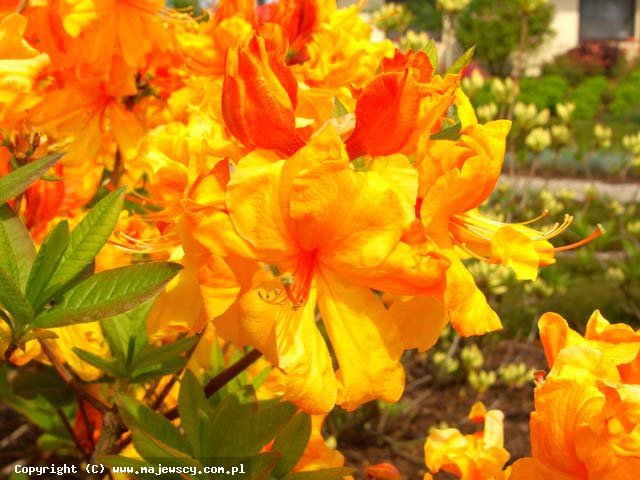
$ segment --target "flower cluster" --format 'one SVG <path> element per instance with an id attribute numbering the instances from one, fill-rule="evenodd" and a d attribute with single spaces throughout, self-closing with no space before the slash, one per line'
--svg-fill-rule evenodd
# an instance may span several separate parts
<path id="1" fill-rule="evenodd" d="M 520 279 L 535 279 L 539 267 L 553 263 L 556 250 L 549 241 L 568 227 L 572 218 L 541 231 L 524 224 L 506 224 L 485 217 L 477 210 L 492 192 L 501 171 L 509 121 L 479 122 L 467 97 L 461 92 L 461 71 L 437 74 L 437 65 L 423 52 L 397 51 L 389 41 L 371 42 L 371 28 L 359 18 L 358 6 L 338 10 L 333 0 L 283 0 L 258 7 L 245 0 L 221 0 L 208 17 L 195 19 L 156 0 L 31 2 L 19 13 L 4 13 L 0 25 L 0 116 L 3 144 L 0 154 L 0 171 L 6 172 L 51 150 L 68 152 L 51 177 L 35 183 L 17 205 L 31 230 L 46 232 L 53 218 L 76 218 L 98 192 L 127 184 L 130 209 L 121 215 L 117 233 L 96 261 L 99 269 L 147 259 L 172 259 L 185 267 L 154 306 L 147 324 L 152 341 L 164 342 L 200 331 L 211 319 L 221 339 L 260 350 L 280 374 L 279 393 L 310 413 L 326 413 L 336 404 L 350 410 L 371 399 L 398 400 L 405 385 L 400 357 L 405 349 L 430 349 L 448 321 L 463 335 L 479 335 L 502 327 L 462 261 L 469 256 L 513 268 Z M 81 338 L 98 356 L 107 353 L 98 328 L 73 326 L 62 329 L 57 342 L 69 364 L 87 381 L 101 374 L 67 350 Z"/>

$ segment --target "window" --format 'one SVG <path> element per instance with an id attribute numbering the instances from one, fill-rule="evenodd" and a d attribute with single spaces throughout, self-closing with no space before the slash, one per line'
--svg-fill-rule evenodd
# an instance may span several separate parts
<path id="1" fill-rule="evenodd" d="M 580 0 L 580 40 L 625 40 L 634 36 L 636 0 Z"/>

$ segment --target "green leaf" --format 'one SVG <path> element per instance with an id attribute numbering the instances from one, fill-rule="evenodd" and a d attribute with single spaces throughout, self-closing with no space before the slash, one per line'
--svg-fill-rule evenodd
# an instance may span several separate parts
<path id="1" fill-rule="evenodd" d="M 188 454 L 174 448 L 169 444 L 160 440 L 147 431 L 134 428 L 132 432 L 133 445 L 135 449 L 142 457 L 150 459 L 162 459 L 162 464 L 167 466 L 196 468 L 196 471 L 202 470 L 202 465 Z"/>
<path id="2" fill-rule="evenodd" d="M 60 407 L 71 404 L 75 398 L 75 394 L 56 373 L 52 368 L 39 366 L 39 367 L 24 368 L 18 369 L 16 374 L 11 383 L 13 392 L 22 398 L 31 399 L 41 396 L 56 407 Z"/>
<path id="3" fill-rule="evenodd" d="M 274 478 L 282 478 L 292 470 L 298 462 L 302 455 L 309 441 L 311 433 L 311 420 L 309 415 L 303 412 L 297 414 L 286 423 L 276 437 L 271 450 L 279 453 L 282 457 L 271 474 Z"/>
<path id="4" fill-rule="evenodd" d="M 250 476 L 251 480 L 263 480 L 271 478 L 270 474 L 279 462 L 281 456 L 276 452 L 271 451 L 252 456 L 251 461 Z"/>
<path id="5" fill-rule="evenodd" d="M 29 233 L 22 221 L 8 205 L 2 205 L 0 208 L 0 268 L 3 268 L 11 277 L 23 292 L 36 254 L 36 250 Z"/>
<path id="6" fill-rule="evenodd" d="M 15 471 L 13 472 L 12 472 L 9 478 L 9 480 L 29 480 L 29 478 L 28 474 L 24 473 L 16 473 Z"/>
<path id="7" fill-rule="evenodd" d="M 63 254 L 69 243 L 69 223 L 65 220 L 56 225 L 45 239 L 34 261 L 28 280 L 26 288 L 26 296 L 33 306 L 35 310 L 40 310 L 42 301 L 39 297 L 45 289 L 51 279 L 61 260 Z"/>
<path id="8" fill-rule="evenodd" d="M 128 371 L 140 352 L 148 343 L 146 325 L 146 320 L 153 304 L 154 303 L 150 300 L 127 312 L 107 319 L 101 320 L 100 324 L 114 360 L 121 366 L 123 370 Z"/>
<path id="9" fill-rule="evenodd" d="M 80 359 L 101 370 L 106 374 L 113 377 L 118 378 L 122 377 L 123 373 L 118 369 L 116 364 L 111 360 L 107 360 L 90 352 L 73 346 L 73 351 Z"/>
<path id="10" fill-rule="evenodd" d="M 333 117 L 335 118 L 339 118 L 344 116 L 350 113 L 347 108 L 342 101 L 341 101 L 336 97 L 334 98 L 333 113 Z"/>
<path id="11" fill-rule="evenodd" d="M 438 54 L 437 45 L 434 39 L 429 39 L 425 46 L 424 45 L 423 50 L 426 54 L 434 70 L 434 72 L 437 71 L 439 64 L 439 59 Z"/>
<path id="12" fill-rule="evenodd" d="M 14 170 L 7 175 L 0 177 L 0 205 L 2 205 L 12 198 L 22 193 L 32 184 L 48 171 L 64 154 L 51 154 Z"/>
<path id="13" fill-rule="evenodd" d="M 463 69 L 469 65 L 473 57 L 476 48 L 477 47 L 473 46 L 470 48 L 457 59 L 447 72 L 447 74 L 456 74 L 461 73 Z"/>
<path id="14" fill-rule="evenodd" d="M 182 378 L 178 401 L 178 409 L 180 414 L 181 424 L 187 439 L 191 445 L 195 457 L 204 457 L 208 453 L 202 449 L 206 443 L 207 425 L 211 420 L 213 412 L 207 401 L 203 389 L 193 373 L 188 369 Z"/>
<path id="15" fill-rule="evenodd" d="M 131 429 L 138 429 L 157 439 L 172 449 L 190 455 L 192 452 L 187 443 L 170 421 L 162 415 L 152 410 L 148 407 L 135 400 L 130 399 L 124 396 L 120 396 L 118 400 L 119 410 L 126 425 Z"/>
<path id="16" fill-rule="evenodd" d="M 350 475 L 354 472 L 353 468 L 340 467 L 336 468 L 332 468 L 320 470 L 293 473 L 287 476 L 282 480 L 339 480 Z"/>
<path id="17" fill-rule="evenodd" d="M 442 129 L 437 133 L 429 137 L 433 140 L 451 140 L 451 141 L 459 139 L 461 134 L 461 124 L 462 123 L 458 122 L 450 126 Z"/>
<path id="18" fill-rule="evenodd" d="M 33 322 L 35 314 L 31 306 L 22 293 L 19 288 L 4 270 L 0 269 L 0 304 L 10 313 L 13 318 L 12 328 L 16 337 L 21 337 L 25 326 Z"/>
<path id="19" fill-rule="evenodd" d="M 195 345 L 198 341 L 198 337 L 187 337 L 159 347 L 155 347 L 147 346 L 141 350 L 132 367 L 134 373 L 143 372 L 152 367 L 158 366 L 175 359 Z"/>
<path id="20" fill-rule="evenodd" d="M 169 280 L 177 274 L 182 267 L 178 264 L 163 262 L 137 264 L 100 272 L 82 281 L 64 293 L 59 303 L 52 308 L 43 311 L 36 317 L 35 326 L 48 328 L 80 323 L 85 323 L 120 314 L 135 307 L 159 293 Z"/>
<path id="21" fill-rule="evenodd" d="M 95 205 L 70 234 L 69 244 L 63 255 L 62 259 L 42 297 L 46 301 L 52 298 L 85 269 L 94 259 L 109 238 L 115 227 L 123 206 L 125 189 L 121 188 L 106 196 Z"/>

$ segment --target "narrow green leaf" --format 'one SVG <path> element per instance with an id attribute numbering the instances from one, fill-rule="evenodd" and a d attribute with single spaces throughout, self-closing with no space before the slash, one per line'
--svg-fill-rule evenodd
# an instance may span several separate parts
<path id="1" fill-rule="evenodd" d="M 2 205 L 12 198 L 22 193 L 32 184 L 48 171 L 64 154 L 51 154 L 14 170 L 7 175 L 0 177 L 0 205 Z"/>
<path id="2" fill-rule="evenodd" d="M 335 118 L 339 118 L 348 114 L 349 114 L 349 112 L 347 108 L 344 104 L 339 98 L 335 97 L 334 99 L 333 112 L 333 117 Z"/>
<path id="3" fill-rule="evenodd" d="M 437 133 L 429 137 L 433 140 L 451 140 L 451 141 L 459 139 L 461 134 L 461 124 L 462 123 L 458 122 L 453 125 L 442 129 Z"/>
<path id="4" fill-rule="evenodd" d="M 148 346 L 141 351 L 135 361 L 133 368 L 136 371 L 141 371 L 152 366 L 159 365 L 167 361 L 174 359 L 191 348 L 198 341 L 198 337 L 187 337 L 159 347 L 154 347 Z"/>
<path id="5" fill-rule="evenodd" d="M 87 214 L 71 233 L 68 246 L 63 255 L 62 259 L 42 296 L 46 302 L 51 299 L 88 266 L 93 260 L 107 241 L 114 229 L 123 206 L 125 189 L 120 188 L 99 201 Z"/>
<path id="6" fill-rule="evenodd" d="M 192 452 L 187 443 L 181 435 L 176 427 L 165 417 L 137 401 L 121 395 L 118 399 L 119 410 L 126 425 L 131 429 L 138 429 L 157 439 L 174 450 L 179 451 L 186 455 L 190 455 Z"/>
<path id="7" fill-rule="evenodd" d="M 137 369 L 127 375 L 131 382 L 139 383 L 154 379 L 158 379 L 163 376 L 176 373 L 184 367 L 187 362 L 186 357 L 175 357 L 147 368 L 139 370 Z"/>
<path id="8" fill-rule="evenodd" d="M 437 71 L 439 64 L 439 59 L 438 54 L 437 45 L 434 39 L 429 39 L 425 46 L 424 45 L 423 50 L 426 54 L 429 59 L 432 66 L 434 70 L 434 72 Z"/>
<path id="9" fill-rule="evenodd" d="M 340 480 L 350 475 L 354 472 L 353 468 L 340 467 L 336 468 L 332 468 L 312 471 L 293 473 L 287 476 L 282 480 Z"/>
<path id="10" fill-rule="evenodd" d="M 29 233 L 22 221 L 8 205 L 2 205 L 0 208 L 0 268 L 3 268 L 12 278 L 22 291 L 24 291 L 32 264 L 36 255 L 36 250 Z"/>
<path id="11" fill-rule="evenodd" d="M 271 478 L 271 473 L 278 463 L 280 459 L 280 455 L 277 452 L 272 451 L 266 452 L 256 455 L 251 458 L 251 474 L 250 476 L 251 480 L 265 480 Z"/>
<path id="12" fill-rule="evenodd" d="M 47 286 L 59 264 L 63 254 L 69 243 L 69 223 L 65 220 L 56 225 L 45 239 L 34 261 L 28 280 L 26 288 L 26 297 L 34 307 L 35 310 L 39 310 L 42 306 L 43 301 L 39 297 Z"/>
<path id="13" fill-rule="evenodd" d="M 77 347 L 73 347 L 73 351 L 80 359 L 89 364 L 101 370 L 106 374 L 112 377 L 116 378 L 120 378 L 123 372 L 119 371 L 113 361 L 107 360 L 88 351 L 81 349 Z"/>
<path id="14" fill-rule="evenodd" d="M 0 269 L 0 303 L 11 315 L 14 321 L 12 326 L 17 336 L 22 335 L 24 327 L 32 322 L 35 316 L 33 309 L 22 293 L 19 288 L 4 270 Z"/>
<path id="15" fill-rule="evenodd" d="M 94 321 L 104 318 L 114 316 L 132 309 L 157 294 L 181 269 L 181 265 L 165 262 L 137 264 L 101 272 L 82 281 L 64 293 L 59 303 L 52 308 L 43 311 L 36 316 L 35 326 L 49 328 Z"/>
<path id="16" fill-rule="evenodd" d="M 209 405 L 205 396 L 203 389 L 193 373 L 188 369 L 182 378 L 178 401 L 178 409 L 180 414 L 181 424 L 187 439 L 192 447 L 194 456 L 199 457 L 205 457 L 207 452 L 203 451 L 203 447 L 206 443 L 206 437 L 207 433 L 206 424 L 211 421 L 213 415 L 213 411 Z"/>
<path id="17" fill-rule="evenodd" d="M 124 369 L 128 370 L 142 349 L 148 344 L 146 324 L 146 320 L 153 304 L 152 299 L 133 309 L 120 315 L 101 320 L 100 323 L 106 340 L 109 346 L 112 356 Z"/>
<path id="18" fill-rule="evenodd" d="M 149 458 L 162 459 L 162 464 L 167 466 L 196 468 L 196 471 L 202 470 L 203 466 L 188 454 L 180 450 L 175 449 L 169 444 L 155 437 L 148 431 L 135 428 L 132 431 L 133 445 L 136 451 L 144 458 Z M 179 432 L 173 435 L 179 436 Z"/>
<path id="19" fill-rule="evenodd" d="M 476 48 L 477 47 L 473 46 L 470 48 L 457 59 L 447 72 L 447 74 L 456 74 L 461 73 L 463 69 L 469 65 L 473 57 Z"/>
<path id="20" fill-rule="evenodd" d="M 274 478 L 281 478 L 290 473 L 301 457 L 309 441 L 311 433 L 311 420 L 309 415 L 303 412 L 299 412 L 285 424 L 276 437 L 271 450 L 279 453 L 282 457 L 271 474 Z"/>

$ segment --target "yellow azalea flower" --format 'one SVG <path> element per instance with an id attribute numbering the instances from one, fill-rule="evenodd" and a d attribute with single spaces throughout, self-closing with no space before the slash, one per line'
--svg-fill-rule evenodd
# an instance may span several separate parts
<path id="1" fill-rule="evenodd" d="M 419 254 L 400 242 L 407 221 L 402 196 L 377 172 L 355 172 L 350 166 L 343 143 L 330 126 L 311 139 L 310 143 L 286 161 L 274 161 L 254 153 L 239 162 L 228 185 L 227 206 L 235 230 L 250 246 L 255 258 L 281 272 L 277 279 L 241 294 L 239 301 L 240 315 L 219 318 L 217 324 L 220 332 L 229 321 L 240 321 L 235 327 L 239 337 L 257 348 L 286 374 L 286 397 L 310 412 L 327 412 L 336 402 L 349 410 L 374 397 L 394 401 L 401 395 L 404 373 L 399 363 L 403 343 L 395 323 L 379 298 L 367 287 L 380 288 L 402 294 L 409 284 L 412 293 L 441 290 L 447 263 L 431 252 Z M 334 371 L 328 349 L 316 323 L 315 312 L 317 303 L 338 361 L 339 371 Z M 203 282 L 205 298 L 207 282 Z"/>
<path id="2" fill-rule="evenodd" d="M 429 235 L 442 245 L 453 245 L 474 256 L 492 263 L 500 263 L 513 268 L 519 279 L 536 279 L 538 267 L 553 264 L 555 252 L 578 246 L 591 240 L 601 233 L 600 229 L 586 239 L 573 245 L 555 248 L 547 241 L 564 232 L 572 222 L 572 217 L 567 215 L 562 223 L 557 224 L 545 232 L 534 230 L 526 225 L 532 222 L 517 224 L 507 224 L 489 219 L 478 213 L 477 209 L 490 195 L 498 179 L 504 157 L 506 137 L 511 124 L 506 121 L 495 121 L 482 125 L 478 123 L 470 103 L 463 93 L 458 92 L 456 101 L 462 126 L 461 138 L 457 141 L 437 140 L 429 142 L 424 159 L 420 160 L 418 167 L 420 174 L 421 219 Z"/>
<path id="3" fill-rule="evenodd" d="M 306 53 L 309 59 L 293 68 L 299 78 L 311 86 L 326 88 L 333 90 L 341 89 L 352 84 L 361 85 L 373 78 L 382 58 L 393 54 L 394 48 L 392 43 L 387 40 L 377 43 L 371 41 L 371 27 L 360 18 L 358 6 L 354 5 L 350 7 L 335 10 L 326 21 L 320 25 L 306 45 Z"/>
<path id="4" fill-rule="evenodd" d="M 591 318 L 584 338 L 568 327 L 562 318 L 555 314 L 544 314 L 539 323 L 541 337 L 551 370 L 544 380 L 539 383 L 535 391 L 535 409 L 530 419 L 532 456 L 518 461 L 513 466 L 512 480 L 534 480 L 552 478 L 567 480 L 588 478 L 609 479 L 632 479 L 640 466 L 640 388 L 633 378 L 625 378 L 630 364 L 638 361 L 638 334 L 625 325 L 619 324 L 611 325 L 596 311 Z"/>
<path id="5" fill-rule="evenodd" d="M 484 429 L 469 435 L 463 435 L 459 430 L 450 428 L 433 430 L 428 437 L 424 448 L 426 465 L 433 474 L 443 471 L 450 473 L 463 480 L 509 480 L 509 469 L 504 469 L 505 465 L 509 458 L 509 453 L 504 449 L 503 430 L 504 414 L 498 410 L 492 410 L 486 411 L 484 405 L 478 401 L 472 408 L 468 418 L 474 423 L 484 423 Z"/>
<path id="6" fill-rule="evenodd" d="M 23 38 L 27 24 L 26 19 L 19 14 L 10 14 L 0 20 L 0 126 L 4 129 L 13 127 L 26 110 L 36 105 L 41 99 L 36 82 L 38 77 L 49 64 L 49 57 L 45 54 L 39 52 L 29 45 Z"/>

